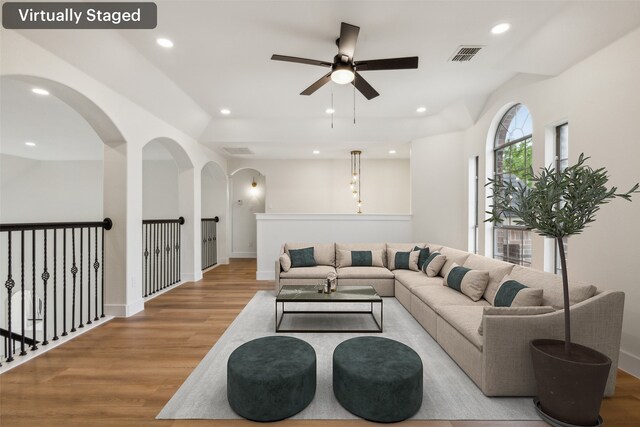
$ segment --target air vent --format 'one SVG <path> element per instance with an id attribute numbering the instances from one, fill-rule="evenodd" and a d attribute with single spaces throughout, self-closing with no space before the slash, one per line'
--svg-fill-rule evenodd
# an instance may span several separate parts
<path id="1" fill-rule="evenodd" d="M 251 150 L 245 147 L 225 147 L 223 148 L 228 154 L 233 155 L 247 155 L 254 154 Z"/>
<path id="2" fill-rule="evenodd" d="M 463 45 L 459 46 L 452 56 L 449 59 L 450 62 L 466 62 L 471 60 L 483 47 L 478 45 Z"/>

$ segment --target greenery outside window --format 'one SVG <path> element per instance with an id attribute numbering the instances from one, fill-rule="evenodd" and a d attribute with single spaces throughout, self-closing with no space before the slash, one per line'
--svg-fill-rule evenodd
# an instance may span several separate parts
<path id="1" fill-rule="evenodd" d="M 532 150 L 532 122 L 529 110 L 523 104 L 517 104 L 508 110 L 499 123 L 494 140 L 494 180 L 507 180 L 516 185 L 531 186 Z M 494 258 L 517 264 L 528 266 L 531 264 L 532 243 L 531 238 L 531 232 L 522 227 L 515 224 L 515 218 L 508 215 L 504 217 L 503 223 L 494 225 L 494 243 L 493 254 Z"/>

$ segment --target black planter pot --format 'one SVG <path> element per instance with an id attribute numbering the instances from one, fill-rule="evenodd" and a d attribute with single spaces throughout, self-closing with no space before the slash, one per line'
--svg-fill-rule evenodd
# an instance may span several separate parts
<path id="1" fill-rule="evenodd" d="M 546 339 L 532 340 L 530 344 L 533 366 L 537 385 L 539 404 L 538 409 L 545 415 L 566 425 L 583 426 L 596 426 L 600 424 L 599 413 L 612 361 L 605 355 L 588 347 L 577 344 L 571 344 L 571 352 L 567 355 L 564 348 L 565 341 Z"/>

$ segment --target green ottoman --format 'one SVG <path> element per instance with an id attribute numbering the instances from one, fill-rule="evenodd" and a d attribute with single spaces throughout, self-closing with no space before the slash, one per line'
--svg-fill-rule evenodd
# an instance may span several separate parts
<path id="1" fill-rule="evenodd" d="M 270 336 L 253 340 L 238 347 L 229 357 L 227 365 L 227 398 L 232 409 L 239 415 L 252 421 L 275 421 L 285 419 L 303 410 L 314 398 L 316 386 L 316 354 L 311 345 L 300 339 L 284 336 Z"/>
<path id="2" fill-rule="evenodd" d="M 355 415 L 371 421 L 382 422 L 397 422 L 413 416 L 421 407 L 423 396 L 423 364 L 417 353 L 406 345 L 387 338 L 366 336 L 349 339 L 338 345 L 333 354 L 333 390 L 337 399 L 343 407 Z"/>

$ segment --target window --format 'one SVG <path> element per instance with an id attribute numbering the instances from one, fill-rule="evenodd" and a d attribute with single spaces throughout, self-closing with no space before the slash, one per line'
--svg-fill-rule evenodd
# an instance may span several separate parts
<path id="1" fill-rule="evenodd" d="M 478 214 L 479 208 L 479 156 L 475 156 L 469 159 L 469 210 L 468 251 L 477 254 L 478 252 L 478 240 L 479 218 Z"/>
<path id="2" fill-rule="evenodd" d="M 555 138 L 555 164 L 554 166 L 559 173 L 568 167 L 568 123 L 565 123 L 556 127 Z M 554 264 L 554 272 L 559 275 L 562 273 L 559 250 L 557 246 L 557 242 L 554 242 L 555 251 Z M 563 241 L 565 253 L 568 257 L 568 239 L 566 236 Z"/>
<path id="3" fill-rule="evenodd" d="M 527 186 L 531 184 L 532 150 L 532 123 L 529 111 L 523 104 L 517 104 L 508 110 L 499 123 L 494 140 L 494 179 L 510 180 L 515 186 L 519 183 Z M 507 216 L 502 224 L 496 224 L 493 229 L 494 233 L 494 246 L 493 250 L 494 258 L 517 264 L 528 266 L 531 264 L 531 255 L 532 249 L 531 232 L 516 224 L 515 217 Z"/>

